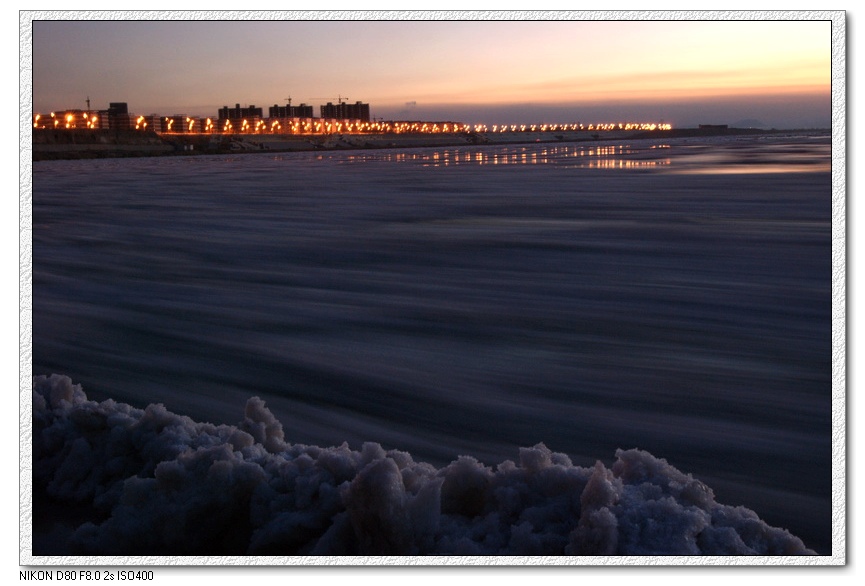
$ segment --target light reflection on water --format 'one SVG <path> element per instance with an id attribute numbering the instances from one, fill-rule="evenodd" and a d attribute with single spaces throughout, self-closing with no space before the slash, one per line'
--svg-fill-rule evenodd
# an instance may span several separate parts
<path id="1" fill-rule="evenodd" d="M 720 136 L 718 142 L 690 139 L 674 139 L 662 141 L 639 140 L 626 143 L 592 143 L 501 145 L 408 149 L 316 154 L 317 160 L 336 160 L 343 163 L 394 162 L 434 167 L 469 165 L 495 166 L 548 165 L 565 168 L 630 171 L 653 169 L 675 174 L 736 174 L 826 172 L 831 169 L 831 146 L 828 135 L 815 137 L 803 144 L 801 137 L 781 137 L 770 139 L 746 137 L 734 140 Z"/>
<path id="2" fill-rule="evenodd" d="M 828 141 L 803 144 L 781 142 L 769 143 L 757 140 L 723 145 L 682 145 L 677 151 L 679 156 L 674 169 L 677 174 L 732 174 L 830 172 L 831 168 L 831 146 Z"/>
<path id="3" fill-rule="evenodd" d="M 642 158 L 644 147 L 633 147 L 627 144 L 561 144 L 551 145 L 504 146 L 490 147 L 454 147 L 431 149 L 420 149 L 352 154 L 347 156 L 345 162 L 352 163 L 365 163 L 376 161 L 420 164 L 424 166 L 441 167 L 464 165 L 544 165 L 551 164 L 564 168 L 616 169 L 655 168 L 670 165 L 670 158 Z M 651 145 L 651 149 L 669 148 L 669 145 Z"/>

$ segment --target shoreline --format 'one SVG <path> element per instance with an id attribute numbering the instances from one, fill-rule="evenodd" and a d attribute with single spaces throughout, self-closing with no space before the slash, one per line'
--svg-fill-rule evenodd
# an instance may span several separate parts
<path id="1" fill-rule="evenodd" d="M 440 135 L 420 134 L 338 134 L 322 135 L 190 134 L 159 134 L 152 132 L 105 130 L 33 130 L 32 161 L 165 156 L 183 156 L 216 155 L 266 152 L 271 153 L 437 147 L 444 147 L 579 142 L 596 142 L 608 140 L 632 140 L 656 138 L 677 138 L 782 134 L 793 132 L 829 132 L 829 129 L 790 129 L 786 130 L 742 128 L 685 128 L 681 129 L 646 131 L 588 131 L 477 133 Z"/>

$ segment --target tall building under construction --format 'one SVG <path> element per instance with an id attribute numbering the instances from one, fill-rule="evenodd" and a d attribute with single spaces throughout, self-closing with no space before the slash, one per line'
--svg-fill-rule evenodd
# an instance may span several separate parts
<path id="1" fill-rule="evenodd" d="M 275 105 L 269 108 L 269 118 L 314 118 L 313 106 L 302 103 L 301 105 L 295 106 L 288 105 L 284 106 Z"/>
<path id="2" fill-rule="evenodd" d="M 233 108 L 225 106 L 218 111 L 218 118 L 220 121 L 227 120 L 233 121 L 243 119 L 261 119 L 263 113 L 262 109 L 252 105 L 242 108 L 239 103 Z"/>
<path id="3" fill-rule="evenodd" d="M 354 104 L 350 104 L 341 102 L 334 104 L 330 102 L 320 106 L 320 112 L 321 118 L 328 119 L 351 119 L 366 122 L 370 122 L 370 109 L 369 104 L 358 101 Z"/>

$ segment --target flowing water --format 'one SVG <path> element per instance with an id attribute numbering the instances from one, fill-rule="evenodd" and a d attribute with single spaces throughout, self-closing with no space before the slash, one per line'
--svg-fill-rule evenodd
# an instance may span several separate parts
<path id="1" fill-rule="evenodd" d="M 818 135 L 584 143 L 40 162 L 33 165 L 33 374 L 67 374 L 91 396 L 143 405 L 162 402 L 169 410 L 216 423 L 238 423 L 248 397 L 260 396 L 285 427 L 287 442 L 326 446 L 374 441 L 440 466 L 466 453 L 489 465 L 516 458 L 518 448 L 542 443 L 582 465 L 612 461 L 616 448 L 641 448 L 700 479 L 715 490 L 719 502 L 749 506 L 770 524 L 787 528 L 822 554 L 831 549 L 831 192 L 829 136 Z"/>

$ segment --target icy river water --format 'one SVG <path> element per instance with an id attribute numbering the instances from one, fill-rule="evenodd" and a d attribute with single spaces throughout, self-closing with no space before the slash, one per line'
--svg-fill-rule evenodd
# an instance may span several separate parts
<path id="1" fill-rule="evenodd" d="M 750 507 L 769 523 L 788 529 L 821 554 L 831 550 L 831 193 L 829 136 L 825 135 L 583 143 L 39 162 L 33 165 L 33 374 L 65 373 L 92 398 L 111 398 L 141 407 L 154 402 L 198 420 L 236 424 L 248 397 L 260 396 L 283 425 L 287 442 L 328 446 L 375 441 L 440 467 L 464 453 L 492 466 L 539 442 L 583 465 L 612 461 L 616 448 L 647 450 L 712 486 L 719 502 Z"/>

